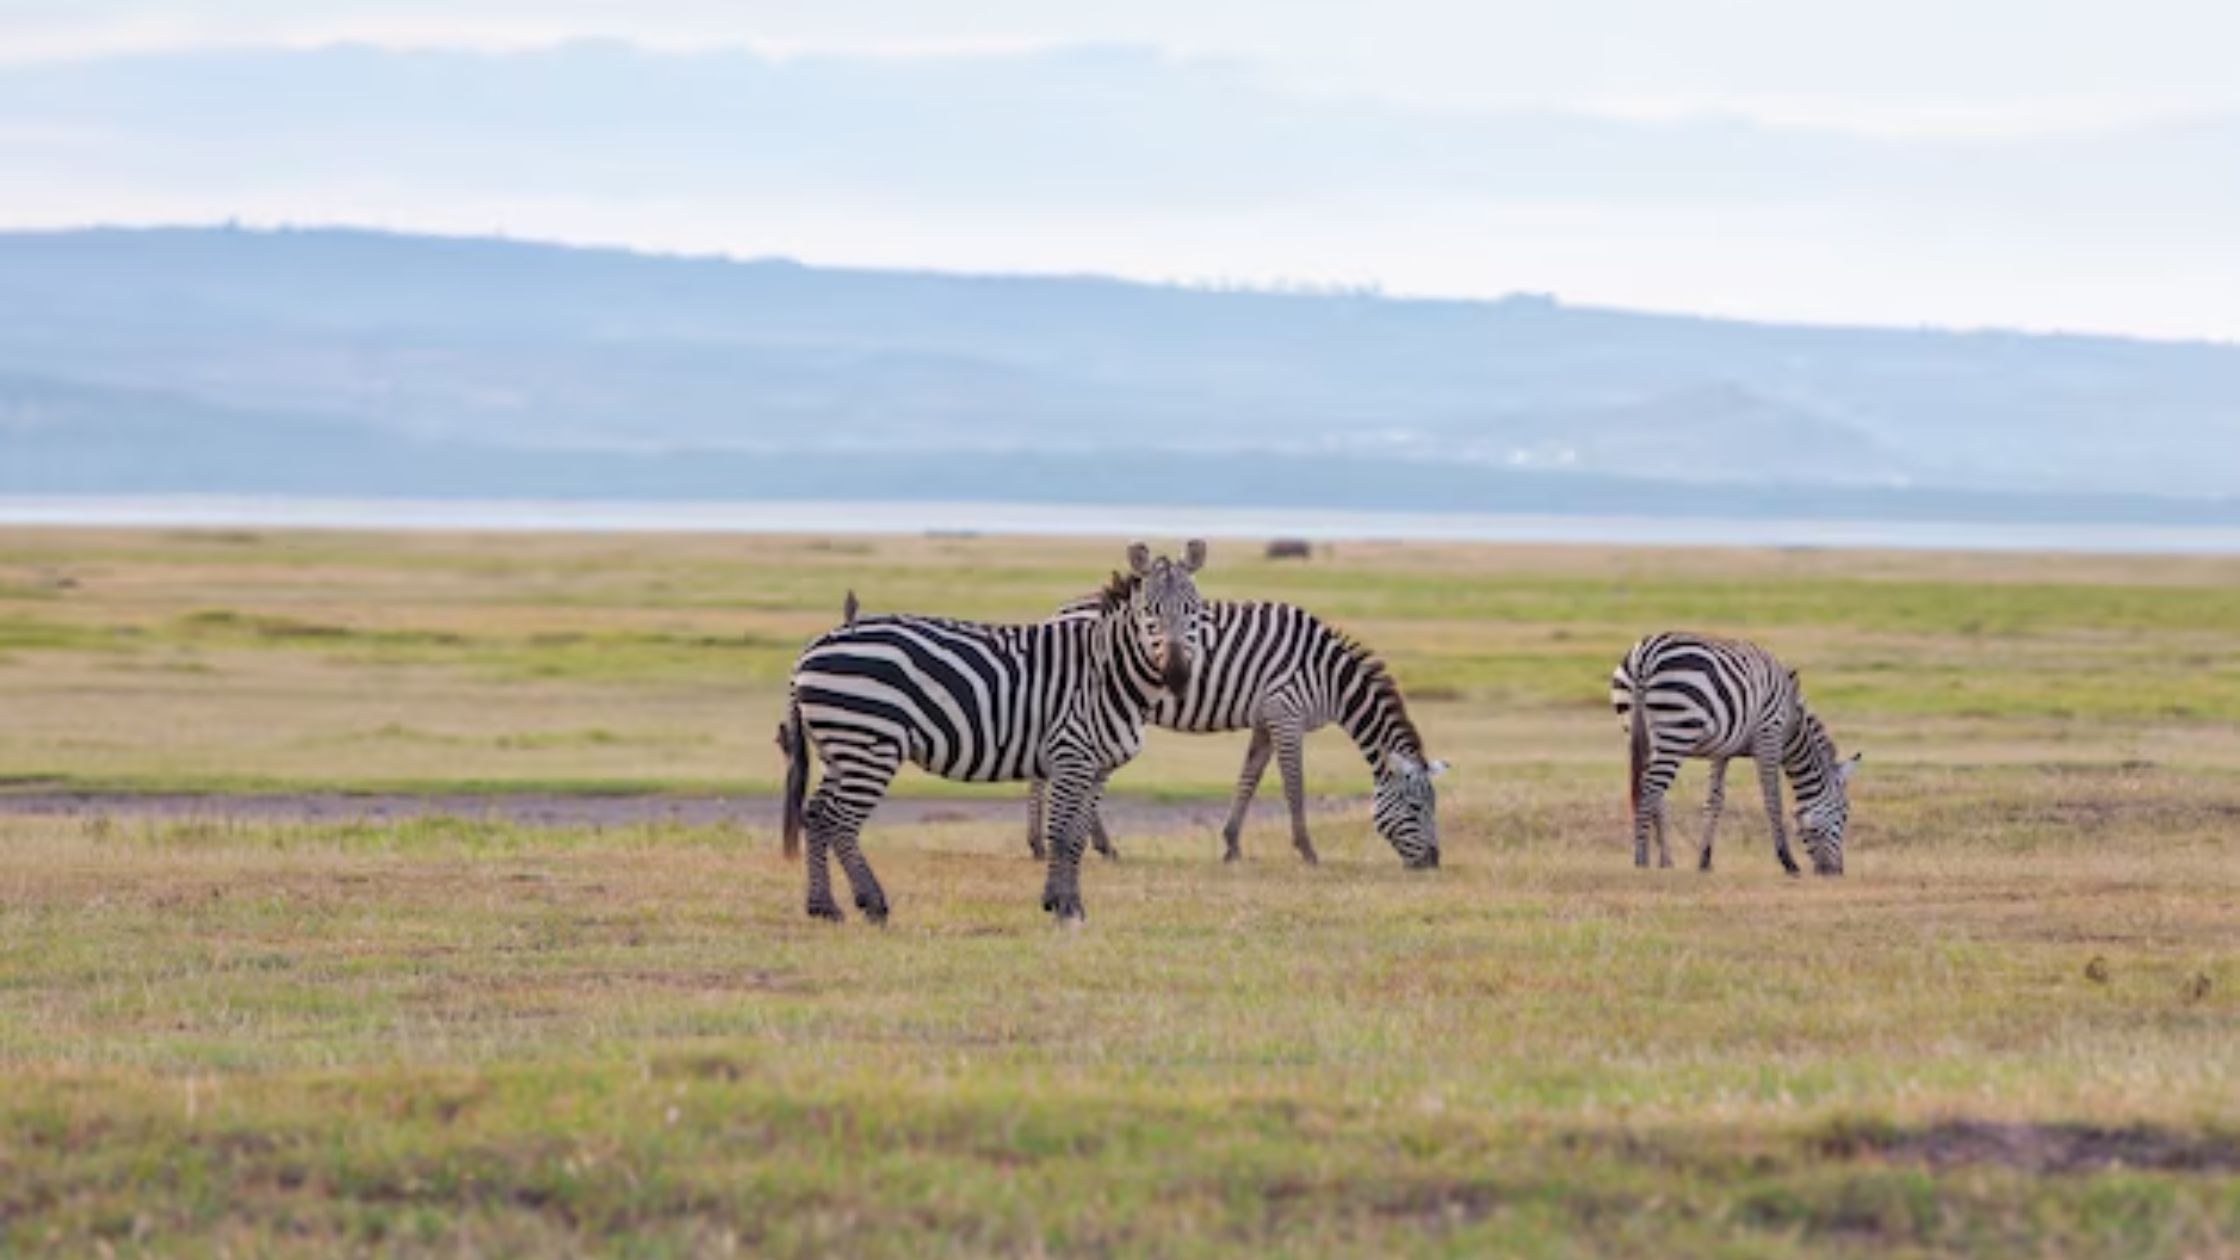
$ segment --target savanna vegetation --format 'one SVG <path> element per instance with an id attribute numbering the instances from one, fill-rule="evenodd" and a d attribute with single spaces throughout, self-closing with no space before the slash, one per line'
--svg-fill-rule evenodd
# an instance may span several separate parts
<path id="1" fill-rule="evenodd" d="M 1014 816 L 965 809 L 867 836 L 896 908 L 890 927 L 812 924 L 770 831 L 747 823 L 526 826 L 488 816 L 243 818 L 225 794 L 316 791 L 766 794 L 782 772 L 769 741 L 791 656 L 855 588 L 867 606 L 1025 619 L 1088 587 L 1119 560 L 1119 542 L 18 530 L 0 536 L 0 795 L 89 794 L 75 815 L 0 807 L 0 1253 L 110 1254 L 1589 1254 L 2240 1255 L 2240 560 L 1357 544 L 1283 564 L 1216 542 L 1206 593 L 1302 601 L 1386 652 L 1448 777 L 1441 780 L 1446 866 L 1409 874 L 1367 829 L 1366 771 L 1333 733 L 1309 748 L 1323 867 L 1301 868 L 1265 803 L 1236 867 L 1198 816 L 1225 798 L 1243 741 L 1160 735 L 1115 791 L 1203 808 L 1118 829 L 1127 860 L 1089 869 L 1090 925 L 1053 931 Z M 1795 663 L 1844 747 L 1866 750 L 1845 880 L 1781 878 L 1749 792 L 1732 800 L 1717 873 L 1634 871 L 1624 817 L 1623 746 L 1603 695 L 1610 665 L 1639 631 L 1671 624 L 1754 635 Z M 150 789 L 217 794 L 192 813 L 144 815 L 119 803 Z M 1016 798 L 908 777 L 898 793 Z"/>

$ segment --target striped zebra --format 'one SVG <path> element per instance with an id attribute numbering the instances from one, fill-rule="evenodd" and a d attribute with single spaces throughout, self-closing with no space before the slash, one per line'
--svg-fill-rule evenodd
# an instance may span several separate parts
<path id="1" fill-rule="evenodd" d="M 1409 868 L 1433 868 L 1440 860 L 1434 780 L 1448 766 L 1427 758 L 1398 686 L 1384 664 L 1361 645 L 1300 607 L 1279 603 L 1211 601 L 1206 604 L 1204 665 L 1187 688 L 1168 693 L 1150 712 L 1152 724 L 1189 733 L 1253 732 L 1223 834 L 1227 862 L 1241 858 L 1240 836 L 1248 809 L 1271 756 L 1281 769 L 1296 851 L 1309 864 L 1319 860 L 1306 827 L 1302 747 L 1306 734 L 1335 721 L 1360 748 L 1375 777 L 1373 824 Z M 1038 783 L 1029 798 L 1029 845 L 1037 858 L 1044 857 L 1042 787 Z M 1063 621 L 1092 615 L 1094 597 L 1065 604 L 1053 619 Z M 1116 857 L 1101 819 L 1092 816 L 1092 840 L 1106 857 Z"/>
<path id="2" fill-rule="evenodd" d="M 919 616 L 854 617 L 805 648 L 794 671 L 788 716 L 780 731 L 788 762 L 784 823 L 789 843 L 807 828 L 807 913 L 837 921 L 826 856 L 837 855 L 860 910 L 877 923 L 888 917 L 887 898 L 858 845 L 859 831 L 905 760 L 947 778 L 970 781 L 1047 780 L 1054 836 L 1043 906 L 1062 920 L 1083 918 L 1077 868 L 1097 799 L 1111 773 L 1140 750 L 1144 718 L 1163 691 L 1184 689 L 1200 661 L 1203 603 L 1193 577 L 1205 561 L 1205 544 L 1193 539 L 1181 561 L 1153 556 L 1142 543 L 1129 547 L 1130 570 L 1101 591 L 1093 617 L 1010 627 Z M 812 748 L 826 769 L 814 798 L 806 800 Z"/>
<path id="3" fill-rule="evenodd" d="M 1819 718 L 1805 707 L 1796 673 L 1757 645 L 1684 633 L 1664 633 L 1643 638 L 1626 655 L 1612 676 L 1611 701 L 1630 738 L 1630 776 L 1636 867 L 1648 865 L 1648 837 L 1654 830 L 1661 867 L 1673 865 L 1665 837 L 1664 799 L 1684 757 L 1709 758 L 1712 772 L 1699 870 L 1711 870 L 1728 760 L 1746 754 L 1756 762 L 1778 858 L 1788 874 L 1798 874 L 1782 816 L 1781 776 L 1785 770 L 1796 798 L 1798 828 L 1818 875 L 1841 875 L 1848 806 L 1847 787 L 1860 762 L 1859 754 L 1839 763 L 1836 747 Z"/>

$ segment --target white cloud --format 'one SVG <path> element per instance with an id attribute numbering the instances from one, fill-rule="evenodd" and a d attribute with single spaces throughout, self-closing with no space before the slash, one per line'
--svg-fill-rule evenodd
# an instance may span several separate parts
<path id="1" fill-rule="evenodd" d="M 1923 21 L 1918 0 L 1889 0 L 1889 32 L 1855 16 L 1829 22 L 1829 40 L 1856 39 L 1859 61 L 1808 91 L 1795 86 L 1843 50 L 1801 47 L 1810 25 L 1749 2 L 1711 6 L 1725 18 L 1691 30 L 1663 6 L 1604 0 L 1586 11 L 1616 24 L 1598 43 L 1557 6 L 1444 9 L 1421 0 L 1392 0 L 1379 41 L 1345 44 L 1361 7 L 1301 2 L 1255 33 L 1242 16 L 1269 8 L 1152 0 L 1086 16 L 998 0 L 930 9 L 854 0 L 811 5 L 654 4 L 633 12 L 630 34 L 685 49 L 754 45 L 782 64 L 770 99 L 726 95 L 759 73 L 752 58 L 647 63 L 624 49 L 567 59 L 500 58 L 417 98 L 385 80 L 245 59 L 175 76 L 156 62 L 53 65 L 56 51 L 361 38 L 375 45 L 529 47 L 611 29 L 613 7 L 583 3 L 146 5 L 88 0 L 0 10 L 0 45 L 31 61 L 0 69 L 0 225 L 225 220 L 354 223 L 876 265 L 1383 284 L 1394 291 L 1455 295 L 1550 290 L 1573 300 L 1768 318 L 2069 328 L 2240 338 L 2240 170 L 2240 115 L 2175 122 L 2230 107 L 2189 52 L 2150 76 L 2141 33 L 2065 84 L 2041 65 L 1986 67 L 1982 84 L 1955 89 L 1956 65 L 2009 35 L 2006 62 L 2071 56 L 2091 28 L 2057 0 L 2024 32 L 2009 0 L 1984 0 L 1931 65 L 1870 67 Z M 1090 49 L 1045 42 L 1088 35 L 1148 42 Z M 2142 6 L 2142 32 L 2173 5 Z"/>
<path id="2" fill-rule="evenodd" d="M 1879 134 L 2012 134 L 2240 106 L 2240 77 L 2230 73 L 2230 49 L 2240 46 L 2240 8 L 2219 0 L 1968 0 L 1628 0 L 1387 0 L 1373 7 L 1353 0 L 1139 0 L 1120 5 L 1047 4 L 1047 0 L 771 0 L 486 0 L 17 0 L 0 10 L 0 57 L 16 60 L 219 44 L 365 42 L 395 46 L 521 49 L 581 38 L 612 38 L 669 50 L 746 47 L 767 52 L 910 56 L 1106 41 L 1163 48 L 1178 56 L 1238 59 L 1297 91 L 1467 108 L 1538 106 L 1709 111 L 1786 125 L 1833 126 Z"/>

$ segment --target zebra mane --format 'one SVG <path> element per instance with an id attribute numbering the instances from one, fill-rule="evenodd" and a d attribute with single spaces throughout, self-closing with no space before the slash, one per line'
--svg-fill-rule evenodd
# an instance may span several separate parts
<path id="1" fill-rule="evenodd" d="M 1811 737 L 1816 747 L 1824 749 L 1831 761 L 1839 759 L 1840 755 L 1837 745 L 1823 722 L 1816 714 L 1807 708 L 1804 713 L 1806 723 Z"/>
<path id="2" fill-rule="evenodd" d="M 1114 571 L 1105 585 L 1094 596 L 1098 613 L 1109 613 L 1124 606 L 1132 597 L 1140 582 L 1139 578 Z"/>
<path id="3" fill-rule="evenodd" d="M 1838 748 L 1823 722 L 1811 709 L 1805 707 L 1799 702 L 1800 719 L 1795 742 L 1800 752 L 1821 770 L 1832 770 L 1840 758 Z"/>
<path id="4" fill-rule="evenodd" d="M 1420 757 L 1425 751 L 1423 739 L 1407 709 L 1406 702 L 1396 679 L 1385 662 L 1363 643 L 1344 632 L 1323 623 L 1343 651 L 1349 655 L 1363 672 L 1365 684 L 1383 700 L 1391 714 L 1393 726 Z"/>

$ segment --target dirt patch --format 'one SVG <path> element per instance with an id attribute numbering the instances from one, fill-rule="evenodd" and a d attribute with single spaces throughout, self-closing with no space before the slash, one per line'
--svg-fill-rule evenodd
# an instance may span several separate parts
<path id="1" fill-rule="evenodd" d="M 2058 1124 L 1999 1123 L 1961 1120 L 1920 1128 L 1841 1128 L 1818 1143 L 1822 1154 L 1845 1158 L 1873 1155 L 1901 1162 L 1921 1162 L 1940 1168 L 1974 1165 L 1997 1165 L 2039 1173 L 2086 1173 L 2118 1168 L 2187 1172 L 2240 1172 L 2240 1133 L 2188 1134 L 2146 1125 L 2116 1127 Z"/>
<path id="2" fill-rule="evenodd" d="M 282 823 L 385 822 L 444 817 L 496 821 L 530 827 L 583 828 L 661 824 L 777 828 L 781 802 L 772 795 L 601 795 L 541 792 L 432 794 L 313 792 L 235 794 L 100 792 L 34 789 L 0 792 L 0 814 L 52 817 Z M 888 797 L 873 818 L 872 828 L 968 823 L 1015 830 L 1024 853 L 1026 815 L 1023 791 L 1019 799 Z M 1119 797 L 1104 802 L 1103 819 L 1122 846 L 1129 835 L 1218 830 L 1227 817 L 1226 803 L 1156 801 Z M 1362 807 L 1360 802 L 1333 798 L 1310 803 L 1311 813 L 1331 814 Z M 1260 817 L 1282 817 L 1280 801 L 1273 810 L 1259 810 Z"/>

